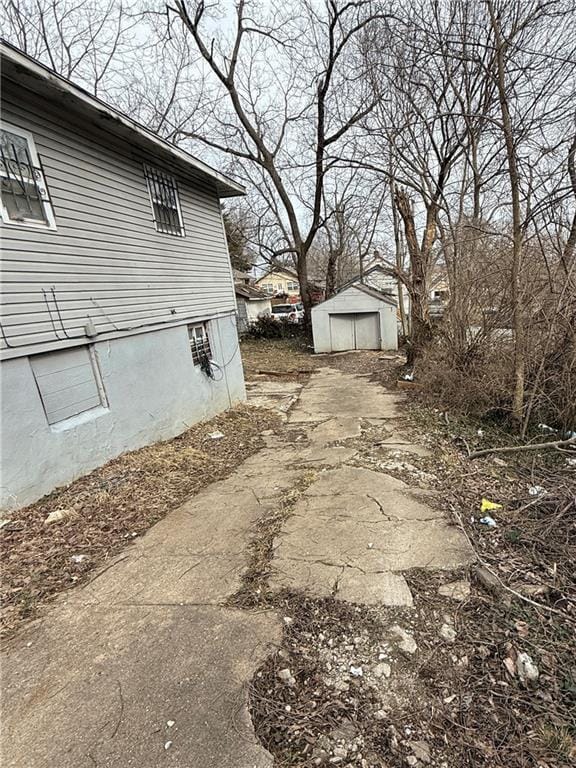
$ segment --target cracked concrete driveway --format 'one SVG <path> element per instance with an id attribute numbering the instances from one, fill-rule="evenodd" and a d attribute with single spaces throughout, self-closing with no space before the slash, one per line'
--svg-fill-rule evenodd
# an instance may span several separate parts
<path id="1" fill-rule="evenodd" d="M 308 384 L 257 382 L 249 388 L 252 402 L 278 409 L 287 418 L 283 434 L 266 436 L 267 447 L 244 462 L 228 479 L 211 485 L 151 529 L 141 540 L 101 571 L 85 586 L 65 595 L 42 620 L 32 623 L 5 648 L 2 661 L 3 693 L 2 764 L 8 768 L 176 767 L 186 768 L 266 768 L 273 760 L 256 740 L 247 708 L 247 685 L 260 663 L 281 642 L 281 622 L 272 612 L 239 611 L 226 603 L 240 587 L 249 562 L 249 545 L 255 534 L 255 523 L 281 506 L 289 490 L 300 489 L 274 545 L 270 588 L 305 590 L 314 595 L 334 595 L 357 603 L 410 606 L 413 600 L 403 572 L 413 568 L 453 569 L 471 561 L 471 551 L 459 530 L 451 525 L 433 496 L 383 473 L 352 465 L 365 421 L 383 426 L 390 445 L 410 451 L 412 445 L 398 429 L 399 397 L 362 378 L 327 368 L 315 373 Z"/>

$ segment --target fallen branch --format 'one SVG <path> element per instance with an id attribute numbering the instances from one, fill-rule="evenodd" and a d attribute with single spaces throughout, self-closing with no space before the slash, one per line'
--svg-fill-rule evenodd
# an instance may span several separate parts
<path id="1" fill-rule="evenodd" d="M 576 436 L 563 440 L 518 446 L 500 448 L 496 447 L 479 450 L 469 453 L 468 459 L 471 459 L 494 453 L 513 453 L 523 451 L 531 451 L 551 449 L 552 448 L 560 450 L 570 446 L 576 446 Z"/>

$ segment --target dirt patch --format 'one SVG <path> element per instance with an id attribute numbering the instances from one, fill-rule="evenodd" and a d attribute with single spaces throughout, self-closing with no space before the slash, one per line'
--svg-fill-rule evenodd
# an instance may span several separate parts
<path id="1" fill-rule="evenodd" d="M 419 739 L 419 731 L 401 725 L 406 704 L 415 697 L 422 701 L 418 682 L 403 666 L 390 635 L 390 623 L 407 619 L 400 609 L 382 612 L 328 598 L 314 599 L 290 591 L 274 596 L 273 604 L 283 619 L 285 628 L 283 648 L 263 665 L 253 680 L 251 691 L 251 713 L 257 734 L 263 744 L 274 756 L 278 766 L 340 765 L 379 768 L 405 765 L 404 757 L 413 754 L 406 739 Z M 391 679 L 389 662 L 395 663 Z"/>
<path id="2" fill-rule="evenodd" d="M 241 344 L 242 357 L 246 379 L 251 380 L 258 377 L 305 381 L 314 370 L 325 367 L 331 367 L 344 372 L 370 376 L 371 380 L 379 382 L 386 386 L 395 386 L 403 361 L 403 355 L 399 354 L 368 350 L 355 351 L 346 353 L 315 355 L 311 346 L 302 338 L 295 339 L 267 340 L 244 339 Z"/>
<path id="3" fill-rule="evenodd" d="M 4 635 L 14 630 L 25 620 L 31 617 L 57 593 L 85 581 L 92 570 L 104 563 L 169 512 L 203 487 L 226 476 L 248 456 L 264 446 L 261 431 L 280 428 L 280 419 L 271 411 L 243 406 L 193 427 L 176 438 L 124 454 L 67 486 L 56 490 L 37 502 L 10 515 L 11 522 L 0 529 L 3 554 L 1 567 L 2 585 L 1 627 Z M 48 525 L 43 521 L 56 510 L 66 510 L 66 520 Z M 212 439 L 210 433 L 223 433 L 223 438 Z"/>
<path id="4" fill-rule="evenodd" d="M 241 352 L 246 380 L 252 380 L 258 377 L 273 378 L 281 378 L 285 380 L 306 380 L 309 376 L 319 365 L 310 348 L 303 339 L 256 340 L 247 338 L 241 341 Z"/>

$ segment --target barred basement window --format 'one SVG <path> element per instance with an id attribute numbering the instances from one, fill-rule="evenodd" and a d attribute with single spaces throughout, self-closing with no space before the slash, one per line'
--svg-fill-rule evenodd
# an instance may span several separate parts
<path id="1" fill-rule="evenodd" d="M 211 353 L 209 339 L 205 322 L 197 324 L 188 325 L 188 334 L 194 365 L 202 365 L 202 362 L 210 359 Z"/>
<path id="2" fill-rule="evenodd" d="M 150 166 L 143 166 L 151 202 L 153 214 L 153 219 L 157 231 L 163 233 L 182 237 L 185 236 L 177 184 L 174 177 Z"/>
<path id="3" fill-rule="evenodd" d="M 4 224 L 31 226 L 55 229 L 55 223 L 52 206 L 42 168 L 36 151 L 32 134 L 22 129 L 4 123 L 0 133 L 0 173 L 1 213 Z"/>

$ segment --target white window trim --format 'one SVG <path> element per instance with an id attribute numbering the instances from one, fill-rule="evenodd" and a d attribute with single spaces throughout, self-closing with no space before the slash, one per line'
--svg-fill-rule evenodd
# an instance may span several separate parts
<path id="1" fill-rule="evenodd" d="M 53 209 L 50 200 L 41 200 L 47 220 L 46 222 L 40 222 L 29 220 L 19 221 L 15 221 L 9 217 L 8 212 L 3 202 L 0 207 L 0 211 L 3 224 L 8 226 L 23 227 L 46 230 L 57 230 Z M 41 168 L 39 157 L 36 148 L 33 134 L 31 132 L 4 121 L 0 121 L 0 128 L 23 138 L 27 141 L 30 157 L 36 168 Z M 42 184 L 48 196 L 48 187 L 45 176 L 42 169 Z"/>
<path id="2" fill-rule="evenodd" d="M 175 176 L 159 167 L 144 163 L 144 175 L 148 192 L 149 201 L 154 225 L 157 232 L 172 237 L 185 237 L 186 233 L 180 199 L 180 190 Z M 161 205 L 163 201 L 155 200 L 153 194 L 153 189 L 148 175 L 148 171 L 154 171 L 171 178 L 174 184 L 176 205 L 176 210 L 178 217 L 180 229 L 180 233 L 172 233 L 163 231 L 159 226 L 154 208 L 154 203 Z"/>

